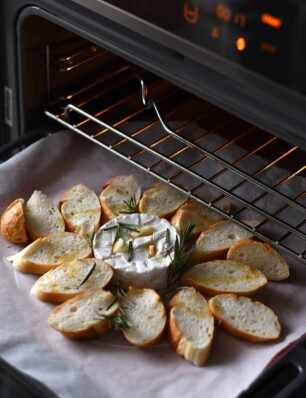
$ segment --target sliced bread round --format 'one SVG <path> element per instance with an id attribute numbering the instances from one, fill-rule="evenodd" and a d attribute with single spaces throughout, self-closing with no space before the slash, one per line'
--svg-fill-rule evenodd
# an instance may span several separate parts
<path id="1" fill-rule="evenodd" d="M 249 341 L 258 342 L 266 342 L 275 340 L 279 338 L 281 331 L 281 327 L 278 318 L 270 308 L 258 301 L 254 301 L 248 297 L 235 295 L 236 294 L 222 294 L 211 298 L 208 303 L 212 314 L 225 329 L 232 334 L 238 337 Z"/>
<path id="2" fill-rule="evenodd" d="M 20 198 L 15 200 L 6 208 L 1 217 L 1 233 L 3 237 L 7 240 L 12 243 L 18 244 L 27 243 L 28 239 L 26 228 L 25 218 L 24 211 L 24 199 Z"/>
<path id="3" fill-rule="evenodd" d="M 43 275 L 36 281 L 31 290 L 31 293 L 39 299 L 45 301 L 55 303 L 61 303 L 73 297 L 83 291 L 94 288 L 98 288 L 103 289 L 110 281 L 113 275 L 113 269 L 104 261 L 92 258 L 86 258 L 88 259 L 74 260 L 49 271 Z"/>
<path id="4" fill-rule="evenodd" d="M 135 176 L 130 174 L 128 175 L 122 175 L 114 177 L 107 182 L 107 183 L 103 185 L 99 198 L 102 209 L 103 223 L 105 223 L 120 215 L 120 212 L 128 211 L 128 204 L 132 203 L 136 208 L 141 195 L 141 188 Z"/>
<path id="5" fill-rule="evenodd" d="M 65 231 L 65 224 L 62 216 L 58 208 L 54 204 L 51 198 L 44 194 L 40 191 L 35 190 L 29 199 L 26 204 L 25 213 L 26 227 L 29 235 L 32 240 L 60 233 Z"/>
<path id="6" fill-rule="evenodd" d="M 230 248 L 227 254 L 228 259 L 242 262 L 258 269 L 271 281 L 278 281 L 283 280 L 289 277 L 289 267 L 287 262 L 284 257 L 273 248 L 270 244 L 252 240 L 250 239 L 245 239 L 233 244 Z"/>
<path id="7" fill-rule="evenodd" d="M 8 258 L 16 269 L 24 273 L 42 274 L 64 263 L 77 259 L 81 259 L 89 257 L 92 251 L 89 241 L 86 238 L 74 233 L 66 232 L 37 239 L 21 251 L 12 257 Z"/>
<path id="8" fill-rule="evenodd" d="M 175 227 L 179 233 L 180 233 L 185 226 L 189 224 L 195 225 L 190 235 L 190 240 L 196 239 L 200 234 L 203 231 L 218 221 L 220 221 L 223 217 L 211 209 L 200 203 L 192 199 L 190 199 L 181 206 L 173 216 L 170 221 Z M 225 198 L 220 200 L 218 206 L 221 209 L 227 213 L 230 209 L 230 202 Z"/>
<path id="9" fill-rule="evenodd" d="M 181 205 L 187 201 L 187 196 L 183 194 L 177 190 L 168 185 L 164 183 L 157 183 L 150 188 L 145 191 L 142 196 L 139 202 L 139 211 L 142 213 L 146 213 L 153 214 L 162 218 L 168 218 L 172 216 L 177 210 Z"/>
<path id="10" fill-rule="evenodd" d="M 243 295 L 250 295 L 262 289 L 267 283 L 267 278 L 258 270 L 247 265 L 235 261 L 223 260 L 214 260 L 214 261 L 198 264 L 189 269 L 181 278 L 181 282 L 185 285 L 194 287 L 202 293 L 209 295 L 214 295 L 224 293 L 235 293 Z"/>
<path id="11" fill-rule="evenodd" d="M 163 303 L 159 295 L 152 289 L 141 289 L 129 288 L 126 294 L 123 298 L 120 304 L 124 310 L 127 322 L 129 327 L 123 329 L 123 333 L 126 339 L 132 344 L 139 347 L 147 347 L 157 342 L 163 334 L 166 326 L 166 311 Z"/>
<path id="12" fill-rule="evenodd" d="M 48 318 L 49 325 L 60 332 L 67 337 L 75 339 L 88 339 L 93 338 L 109 330 L 109 322 L 107 318 L 115 314 L 118 308 L 118 303 L 115 302 L 115 298 L 111 292 L 99 289 L 90 289 L 79 294 L 61 304 L 53 309 Z"/>
<path id="13" fill-rule="evenodd" d="M 192 261 L 194 264 L 216 259 L 221 259 L 226 258 L 226 255 L 231 245 L 240 240 L 253 237 L 254 234 L 243 228 L 231 221 L 227 220 L 221 220 L 202 232 L 196 242 L 192 256 Z"/>
<path id="14" fill-rule="evenodd" d="M 170 308 L 169 323 L 169 340 L 172 347 L 177 353 L 182 356 L 188 361 L 199 367 L 205 364 L 209 356 L 213 342 L 214 330 L 214 319 L 210 312 L 209 308 L 206 301 L 202 295 L 193 288 L 182 288 L 171 300 L 169 304 Z"/>
<path id="15" fill-rule="evenodd" d="M 85 184 L 78 184 L 68 189 L 63 195 L 59 203 L 61 212 L 65 222 L 68 231 L 75 232 L 80 232 L 80 233 L 91 237 L 97 230 L 99 228 L 101 216 L 101 206 L 98 197 L 93 190 L 89 189 Z"/>

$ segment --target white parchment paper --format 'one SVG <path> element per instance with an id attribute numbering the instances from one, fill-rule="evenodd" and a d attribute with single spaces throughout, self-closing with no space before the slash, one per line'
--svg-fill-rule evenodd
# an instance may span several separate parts
<path id="1" fill-rule="evenodd" d="M 235 397 L 256 378 L 275 354 L 306 331 L 306 267 L 290 259 L 291 277 L 282 283 L 270 283 L 255 297 L 269 306 L 278 314 L 282 327 L 282 338 L 274 344 L 255 344 L 240 340 L 226 333 L 216 325 L 214 344 L 210 359 L 204 367 L 197 368 L 184 360 L 169 348 L 166 336 L 155 346 L 145 349 L 138 349 L 128 344 L 120 333 L 110 332 L 95 341 L 71 341 L 47 325 L 47 317 L 54 305 L 39 301 L 29 293 L 37 277 L 16 272 L 6 258 L 20 250 L 18 246 L 10 244 L 0 237 L 1 256 L 0 291 L 0 356 L 19 369 L 43 383 L 62 398 L 141 397 L 163 398 L 170 397 Z M 70 132 L 64 132 L 44 138 L 0 166 L 0 208 L 1 214 L 7 205 L 19 196 L 27 200 L 35 189 L 43 191 L 56 202 L 65 190 L 72 185 L 83 182 L 98 193 L 105 182 L 112 176 L 129 172 L 134 173 L 144 188 L 150 186 L 155 180 L 87 140 Z"/>

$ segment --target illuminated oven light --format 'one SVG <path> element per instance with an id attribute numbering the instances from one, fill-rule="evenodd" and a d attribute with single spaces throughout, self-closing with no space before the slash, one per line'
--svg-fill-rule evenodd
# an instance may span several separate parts
<path id="1" fill-rule="evenodd" d="M 236 41 L 236 47 L 238 51 L 244 51 L 246 47 L 246 42 L 245 38 L 241 37 L 239 37 Z"/>
<path id="2" fill-rule="evenodd" d="M 270 26 L 276 29 L 279 29 L 282 25 L 282 19 L 279 18 L 267 13 L 263 13 L 261 16 L 261 21 L 262 23 Z"/>

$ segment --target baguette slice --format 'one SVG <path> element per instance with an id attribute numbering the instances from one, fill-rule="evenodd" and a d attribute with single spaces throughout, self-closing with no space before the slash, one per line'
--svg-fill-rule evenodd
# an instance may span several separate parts
<path id="1" fill-rule="evenodd" d="M 26 243 L 28 242 L 28 238 L 26 230 L 25 222 L 24 207 L 24 199 L 19 198 L 15 200 L 6 208 L 1 217 L 1 233 L 3 237 L 7 240 L 12 243 L 19 244 Z"/>
<path id="2" fill-rule="evenodd" d="M 266 342 L 275 340 L 279 338 L 281 331 L 281 327 L 278 318 L 272 310 L 259 301 L 254 301 L 248 297 L 235 295 L 236 294 L 222 294 L 211 298 L 208 303 L 211 311 L 213 315 L 228 332 L 242 339 L 254 342 Z"/>
<path id="3" fill-rule="evenodd" d="M 160 297 L 153 289 L 145 288 L 141 289 L 129 288 L 121 303 L 122 309 L 124 307 L 127 323 L 131 326 L 123 329 L 123 333 L 126 339 L 132 344 L 139 347 L 146 347 L 154 344 L 160 339 L 164 332 L 166 325 L 166 311 L 163 303 Z"/>
<path id="4" fill-rule="evenodd" d="M 61 214 L 58 208 L 54 204 L 51 198 L 44 194 L 40 191 L 35 190 L 29 199 L 26 205 L 25 213 L 26 227 L 29 235 L 32 240 L 60 233 L 65 231 L 65 224 Z"/>
<path id="5" fill-rule="evenodd" d="M 184 226 L 190 224 L 195 225 L 190 235 L 190 239 L 194 239 L 198 237 L 200 233 L 209 227 L 213 224 L 222 219 L 222 216 L 218 214 L 214 211 L 208 208 L 202 204 L 194 200 L 190 199 L 180 207 L 171 219 L 170 222 L 175 226 L 176 230 L 180 233 Z M 218 207 L 223 211 L 228 212 L 231 205 L 228 199 L 223 198 L 223 199 L 219 201 Z"/>
<path id="6" fill-rule="evenodd" d="M 113 275 L 113 270 L 106 262 L 92 258 L 80 260 L 73 260 L 47 272 L 36 281 L 31 290 L 31 293 L 39 299 L 45 301 L 55 303 L 61 303 L 88 289 L 97 288 L 103 289 L 110 281 Z"/>
<path id="7" fill-rule="evenodd" d="M 101 208 L 98 196 L 96 195 L 94 191 L 90 189 L 84 184 L 79 184 L 72 187 L 65 192 L 59 202 L 61 212 L 65 222 L 68 231 L 75 232 L 79 232 L 87 236 L 92 236 L 99 228 L 101 216 Z"/>
<path id="8" fill-rule="evenodd" d="M 248 231 L 232 222 L 228 220 L 221 220 L 202 232 L 196 242 L 192 255 L 192 261 L 194 264 L 216 259 L 221 259 L 225 258 L 229 249 L 232 244 L 240 240 L 253 237 L 253 233 Z"/>
<path id="9" fill-rule="evenodd" d="M 157 183 L 150 188 L 145 191 L 142 196 L 139 202 L 139 211 L 142 213 L 147 213 L 152 214 L 158 216 L 162 218 L 168 218 L 172 216 L 177 210 L 181 205 L 187 201 L 187 196 L 186 196 L 170 186 L 166 184 L 162 183 Z"/>
<path id="10" fill-rule="evenodd" d="M 137 205 L 139 201 L 141 194 L 141 188 L 135 176 L 131 175 L 121 175 L 115 177 L 111 179 L 102 187 L 101 192 L 99 198 L 102 208 L 103 214 L 103 224 L 111 220 L 120 215 L 120 212 L 127 210 L 127 206 L 126 202 L 130 202 L 133 198 L 135 201 L 135 205 Z"/>
<path id="11" fill-rule="evenodd" d="M 188 287 L 180 290 L 171 300 L 169 304 L 170 308 L 169 323 L 169 338 L 170 344 L 174 350 L 188 361 L 199 367 L 204 365 L 207 361 L 212 347 L 214 332 L 214 319 L 210 312 L 207 302 L 202 295 L 193 288 Z"/>
<path id="12" fill-rule="evenodd" d="M 118 308 L 118 303 L 116 303 L 114 295 L 110 292 L 99 289 L 90 289 L 77 295 L 58 306 L 51 312 L 48 318 L 48 324 L 52 327 L 60 332 L 65 336 L 74 339 L 89 339 L 94 338 L 103 333 L 109 330 L 109 322 L 107 318 L 108 317 L 115 314 Z"/>
<path id="13" fill-rule="evenodd" d="M 269 244 L 249 239 L 245 239 L 233 244 L 230 248 L 227 254 L 228 259 L 242 262 L 258 269 L 271 281 L 278 281 L 283 280 L 289 277 L 289 267 L 284 257 L 280 254 Z"/>
<path id="14" fill-rule="evenodd" d="M 244 295 L 251 295 L 263 288 L 267 283 L 267 277 L 258 270 L 249 266 L 235 261 L 223 260 L 216 260 L 208 262 L 197 264 L 190 269 L 181 277 L 181 281 L 184 285 L 191 286 L 195 288 L 202 293 L 206 295 L 215 295 L 223 293 L 234 293 Z"/>
<path id="15" fill-rule="evenodd" d="M 8 258 L 8 259 L 16 269 L 22 272 L 42 275 L 46 272 L 64 263 L 77 259 L 81 259 L 89 257 L 91 254 L 91 247 L 89 242 L 86 238 L 76 234 L 68 232 L 62 233 L 43 238 L 39 238 L 33 242 L 24 249 L 15 255 Z"/>

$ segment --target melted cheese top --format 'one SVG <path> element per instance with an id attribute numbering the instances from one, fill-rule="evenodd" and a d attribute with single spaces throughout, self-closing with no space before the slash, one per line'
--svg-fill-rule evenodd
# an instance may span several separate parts
<path id="1" fill-rule="evenodd" d="M 123 215 L 116 218 L 103 225 L 97 233 L 93 242 L 94 257 L 105 260 L 113 267 L 115 273 L 114 278 L 114 282 L 119 284 L 123 287 L 127 288 L 131 286 L 138 288 L 150 287 L 157 289 L 166 287 L 168 278 L 168 268 L 171 262 L 171 257 L 167 251 L 172 248 L 178 235 L 175 228 L 167 220 L 151 214 L 140 214 Z"/>

